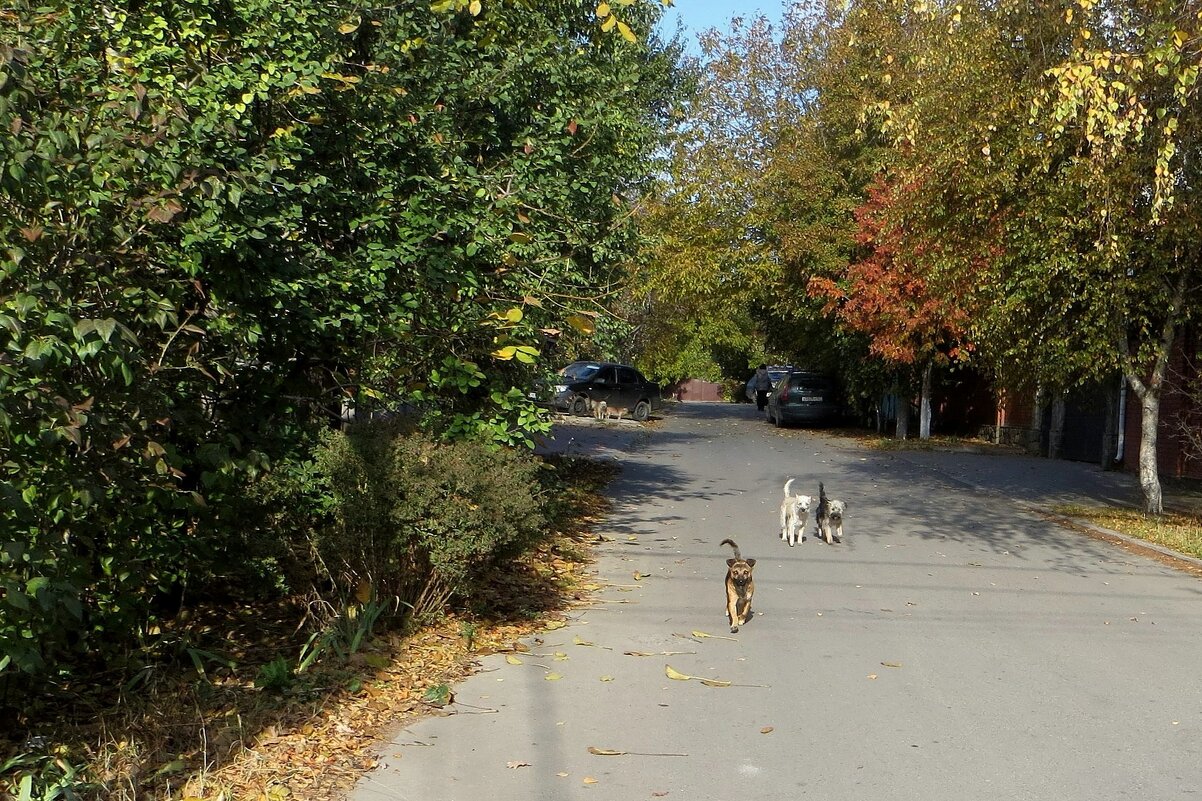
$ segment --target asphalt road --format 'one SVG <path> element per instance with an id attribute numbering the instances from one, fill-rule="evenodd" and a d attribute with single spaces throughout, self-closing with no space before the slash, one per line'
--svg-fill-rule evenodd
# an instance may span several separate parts
<path id="1" fill-rule="evenodd" d="M 1202 582 L 1190 575 L 1050 523 L 1026 506 L 1047 485 L 1063 500 L 1090 485 L 1064 488 L 994 475 L 1000 492 L 979 492 L 950 455 L 944 471 L 931 453 L 917 457 L 863 450 L 805 430 L 776 431 L 748 405 L 686 405 L 643 436 L 635 426 L 584 427 L 559 442 L 583 452 L 604 451 L 623 463 L 597 564 L 598 600 L 566 627 L 544 633 L 516 665 L 499 656 L 484 658 L 481 672 L 458 687 L 455 714 L 411 725 L 381 750 L 381 765 L 350 796 L 357 801 L 640 799 L 890 799 L 934 801 L 977 799 L 1170 799 L 1202 797 Z M 829 546 L 813 537 L 792 550 L 777 538 L 777 506 L 786 477 L 815 495 L 819 480 L 849 505 L 844 544 Z M 723 611 L 724 537 L 733 537 L 756 563 L 755 620 L 730 636 Z M 1122 480 L 1098 474 L 1098 496 L 1127 492 Z M 731 682 L 732 687 L 669 679 L 666 665 L 688 676 Z M 597 756 L 589 747 L 626 753 Z"/>

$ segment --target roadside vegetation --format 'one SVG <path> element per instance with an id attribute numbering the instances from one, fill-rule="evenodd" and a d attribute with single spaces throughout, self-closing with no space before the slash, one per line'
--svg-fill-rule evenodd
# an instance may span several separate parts
<path id="1" fill-rule="evenodd" d="M 0 11 L 0 793 L 24 799 L 175 797 L 187 785 L 201 798 L 255 798 L 232 781 L 193 786 L 254 743 L 280 737 L 333 702 L 362 698 L 394 653 L 415 653 L 400 637 L 452 628 L 470 650 L 494 638 L 489 621 L 520 628 L 556 604 L 555 580 L 539 566 L 557 562 L 574 474 L 529 453 L 550 420 L 526 395 L 543 366 L 613 348 L 629 328 L 607 310 L 639 245 L 635 209 L 689 84 L 677 44 L 651 35 L 663 6 L 649 0 L 613 4 L 457 0 L 368 8 L 353 3 L 161 0 L 137 4 L 19 1 Z M 436 672 L 417 665 L 404 687 L 421 695 Z"/>
<path id="2" fill-rule="evenodd" d="M 1068 517 L 1083 519 L 1095 525 L 1141 540 L 1153 543 L 1182 554 L 1202 559 L 1202 515 L 1196 511 L 1190 512 L 1169 511 L 1161 515 L 1153 516 L 1134 509 L 1072 505 L 1059 507 L 1055 511 Z"/>
<path id="3" fill-rule="evenodd" d="M 404 627 L 387 625 L 382 598 L 364 594 L 337 607 L 316 593 L 305 598 L 228 599 L 191 605 L 187 614 L 162 625 L 161 639 L 173 644 L 174 653 L 145 666 L 120 685 L 88 676 L 56 693 L 25 699 L 20 728 L 27 752 L 31 743 L 54 743 L 46 757 L 20 752 L 8 759 L 4 778 L 14 799 L 25 785 L 33 798 L 77 795 L 108 799 L 173 798 L 220 799 L 339 798 L 372 763 L 372 750 L 382 732 L 420 714 L 450 714 L 455 708 L 452 684 L 471 670 L 476 658 L 486 653 L 523 648 L 517 639 L 548 625 L 588 593 L 589 527 L 606 509 L 601 491 L 613 474 L 613 466 L 558 456 L 545 462 L 526 461 L 547 498 L 538 508 L 547 515 L 535 543 L 528 543 L 520 556 L 492 561 L 437 610 L 427 602 L 420 619 L 412 616 Z M 356 509 L 341 508 L 335 515 L 361 516 L 366 498 L 358 497 Z M 521 472 L 494 471 L 501 489 Z M 493 519 L 485 497 L 476 519 Z M 430 596 L 428 585 L 410 597 Z M 116 679 L 117 671 L 99 675 Z"/>

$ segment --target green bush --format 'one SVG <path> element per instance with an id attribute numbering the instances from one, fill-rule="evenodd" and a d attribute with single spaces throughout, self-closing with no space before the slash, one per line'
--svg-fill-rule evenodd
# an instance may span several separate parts
<path id="1" fill-rule="evenodd" d="M 744 379 L 726 379 L 722 381 L 720 392 L 724 401 L 737 403 L 746 401 L 746 387 L 747 381 Z"/>
<path id="2" fill-rule="evenodd" d="M 311 461 L 277 480 L 271 494 L 284 508 L 280 529 L 294 532 L 294 553 L 309 558 L 313 575 L 336 601 L 365 603 L 373 598 L 422 615 L 439 611 L 452 595 L 469 602 L 481 577 L 499 561 L 514 557 L 535 544 L 543 535 L 546 521 L 538 461 L 531 455 L 473 441 L 442 442 L 399 425 L 374 423 L 358 425 L 347 432 L 329 432 Z"/>

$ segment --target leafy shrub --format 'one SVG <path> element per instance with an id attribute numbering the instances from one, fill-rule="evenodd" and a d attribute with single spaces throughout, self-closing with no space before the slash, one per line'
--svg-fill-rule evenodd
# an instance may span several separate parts
<path id="1" fill-rule="evenodd" d="M 312 462 L 298 466 L 276 483 L 271 495 L 287 506 L 278 525 L 299 535 L 294 541 L 296 554 L 308 556 L 313 574 L 345 602 L 368 603 L 373 597 L 424 614 L 436 611 L 453 595 L 469 601 L 476 581 L 498 561 L 516 556 L 539 540 L 546 525 L 538 462 L 530 455 L 474 441 L 441 442 L 398 423 L 369 423 L 326 435 Z"/>
<path id="2" fill-rule="evenodd" d="M 720 393 L 724 401 L 737 403 L 746 401 L 746 387 L 747 381 L 742 379 L 724 379 L 721 384 Z"/>

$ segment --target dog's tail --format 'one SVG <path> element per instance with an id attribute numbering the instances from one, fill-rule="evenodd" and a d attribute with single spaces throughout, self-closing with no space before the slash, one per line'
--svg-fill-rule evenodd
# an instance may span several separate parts
<path id="1" fill-rule="evenodd" d="M 731 539 L 727 538 L 722 541 L 719 545 L 730 545 L 734 552 L 734 558 L 737 560 L 741 560 L 741 556 L 739 548 L 735 542 Z"/>
<path id="2" fill-rule="evenodd" d="M 825 505 L 827 501 L 827 497 L 825 492 L 823 483 L 820 481 L 820 494 L 819 498 L 820 502 L 820 505 Z"/>
<path id="3" fill-rule="evenodd" d="M 785 484 L 783 489 L 785 498 L 791 497 L 790 487 L 795 479 L 791 477 Z"/>

